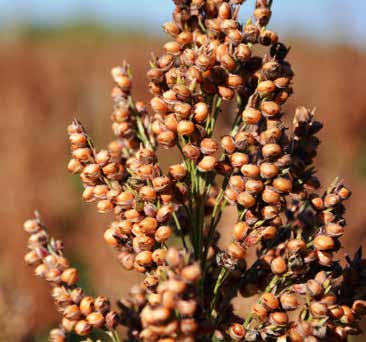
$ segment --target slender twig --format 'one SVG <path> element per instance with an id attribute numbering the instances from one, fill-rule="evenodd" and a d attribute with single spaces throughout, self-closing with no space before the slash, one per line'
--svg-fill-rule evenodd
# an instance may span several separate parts
<path id="1" fill-rule="evenodd" d="M 178 230 L 181 237 L 182 243 L 183 245 L 186 250 L 188 249 L 186 243 L 184 235 L 184 233 L 181 226 L 179 221 L 175 212 L 173 214 L 173 218 L 176 225 L 177 230 Z"/>

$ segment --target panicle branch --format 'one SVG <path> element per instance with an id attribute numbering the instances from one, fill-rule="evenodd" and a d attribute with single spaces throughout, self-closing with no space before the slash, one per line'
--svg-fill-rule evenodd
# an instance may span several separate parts
<path id="1" fill-rule="evenodd" d="M 79 278 L 77 269 L 71 266 L 69 260 L 63 255 L 63 242 L 50 237 L 45 226 L 42 223 L 37 212 L 35 218 L 27 220 L 24 224 L 24 230 L 30 234 L 28 241 L 29 252 L 25 256 L 26 263 L 35 267 L 35 275 L 47 281 L 52 286 L 51 294 L 57 308 L 61 312 L 63 317 L 59 328 L 55 329 L 50 332 L 50 341 L 66 341 L 66 336 L 73 332 L 83 337 L 89 335 L 94 328 L 113 331 L 120 323 L 118 313 L 112 310 L 109 299 L 103 296 L 99 296 L 94 298 L 84 293 L 83 289 L 77 285 Z"/>

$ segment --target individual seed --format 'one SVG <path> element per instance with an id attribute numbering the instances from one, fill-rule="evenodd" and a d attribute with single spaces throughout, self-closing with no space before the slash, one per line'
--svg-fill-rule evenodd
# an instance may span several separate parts
<path id="1" fill-rule="evenodd" d="M 334 248 L 334 241 L 332 237 L 324 235 L 318 235 L 314 240 L 314 247 L 321 251 L 325 251 L 330 250 Z"/>
<path id="2" fill-rule="evenodd" d="M 76 284 L 79 278 L 77 269 L 73 268 L 69 268 L 65 270 L 62 272 L 61 277 L 62 282 L 63 282 L 69 286 L 72 286 Z"/>
<path id="3" fill-rule="evenodd" d="M 279 300 L 271 293 L 268 292 L 263 294 L 262 295 L 260 299 L 262 304 L 266 309 L 270 311 L 275 310 L 279 307 Z"/>
<path id="4" fill-rule="evenodd" d="M 171 236 L 172 232 L 171 228 L 168 226 L 160 226 L 155 233 L 155 239 L 156 241 L 161 243 L 166 242 L 169 238 Z"/>
<path id="5" fill-rule="evenodd" d="M 271 263 L 271 269 L 273 273 L 278 274 L 282 274 L 286 272 L 287 270 L 287 266 L 285 261 L 281 256 L 277 256 L 279 257 L 274 258 Z"/>
<path id="6" fill-rule="evenodd" d="M 291 180 L 288 179 L 283 177 L 279 177 L 275 179 L 274 179 L 272 184 L 275 189 L 281 192 L 288 193 L 292 190 L 292 184 Z"/>
<path id="7" fill-rule="evenodd" d="M 230 160 L 232 166 L 235 167 L 241 168 L 244 165 L 248 163 L 249 159 L 248 155 L 244 153 L 240 152 L 236 152 L 231 155 Z"/>
<path id="8" fill-rule="evenodd" d="M 232 257 L 240 260 L 245 258 L 246 252 L 244 248 L 239 244 L 235 242 L 233 242 L 229 244 L 228 249 L 228 254 Z"/>
<path id="9" fill-rule="evenodd" d="M 261 119 L 262 117 L 262 115 L 260 111 L 256 109 L 252 108 L 246 108 L 242 113 L 242 118 L 245 123 L 253 125 L 257 124 Z"/>
<path id="10" fill-rule="evenodd" d="M 217 160 L 215 157 L 211 156 L 204 156 L 200 162 L 198 163 L 197 168 L 200 172 L 206 172 L 213 171 L 217 162 Z"/>
<path id="11" fill-rule="evenodd" d="M 74 329 L 75 329 L 75 333 L 80 336 L 85 336 L 89 335 L 92 330 L 92 326 L 85 320 L 81 320 L 77 322 Z"/>
<path id="12" fill-rule="evenodd" d="M 246 191 L 239 193 L 237 200 L 238 203 L 245 208 L 249 208 L 253 207 L 256 203 L 256 201 L 255 197 L 248 192 Z"/>
<path id="13" fill-rule="evenodd" d="M 260 169 L 257 165 L 253 164 L 246 164 L 241 167 L 241 174 L 242 172 L 243 176 L 253 178 L 258 178 L 258 177 L 260 173 Z"/>

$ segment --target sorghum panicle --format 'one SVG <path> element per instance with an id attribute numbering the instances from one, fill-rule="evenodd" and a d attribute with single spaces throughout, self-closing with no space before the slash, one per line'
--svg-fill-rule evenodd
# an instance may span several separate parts
<path id="1" fill-rule="evenodd" d="M 294 72 L 286 58 L 290 50 L 269 27 L 272 0 L 257 0 L 252 18 L 241 22 L 239 10 L 245 0 L 173 0 L 176 6 L 171 21 L 162 27 L 171 38 L 163 46 L 163 54 L 152 58 L 147 75 L 151 95 L 150 107 L 132 97 L 132 73 L 127 62 L 111 70 L 115 86 L 112 91 L 114 106 L 111 118 L 115 138 L 106 149 L 97 150 L 81 124 L 75 120 L 68 128 L 72 156 L 67 169 L 79 175 L 84 187 L 82 198 L 87 202 L 96 200 L 99 213 L 113 213 L 113 220 L 104 233 L 105 242 L 117 250 L 117 257 L 125 269 L 144 273 L 144 279 L 132 288 L 127 299 L 118 300 L 119 312 L 111 311 L 108 298 L 86 296 L 77 285 L 77 270 L 71 267 L 63 255 L 61 242 L 51 239 L 37 217 L 25 223 L 25 230 L 31 234 L 26 263 L 37 265 L 35 272 L 53 285 L 52 295 L 63 316 L 60 327 L 51 331 L 50 341 L 64 341 L 71 331 L 86 337 L 93 328 L 105 329 L 114 341 L 119 340 L 114 330 L 118 324 L 125 325 L 130 341 L 291 341 L 296 342 L 347 340 L 349 335 L 361 333 L 357 322 L 366 311 L 366 265 L 360 249 L 353 258 L 346 256 L 346 266 L 338 260 L 346 224 L 344 202 L 352 193 L 342 182 L 335 180 L 322 194 L 313 163 L 320 140 L 316 137 L 323 125 L 315 120 L 314 112 L 304 107 L 297 107 L 291 130 L 285 125 L 283 106 L 292 93 Z M 217 227 L 227 204 L 236 207 L 237 216 L 235 225 L 224 229 L 233 236 L 228 246 L 220 248 Z M 179 153 L 180 161 L 163 171 L 157 157 L 158 146 Z M 246 297 L 258 295 L 244 318 L 235 313 L 231 300 L 239 295 Z M 232 128 L 216 137 L 215 125 L 219 115 L 232 119 L 223 102 L 235 107 Z M 248 257 L 253 248 L 257 254 L 254 261 Z"/>

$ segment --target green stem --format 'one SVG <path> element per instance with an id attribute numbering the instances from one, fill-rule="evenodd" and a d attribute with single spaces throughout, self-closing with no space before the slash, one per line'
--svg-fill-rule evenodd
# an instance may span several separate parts
<path id="1" fill-rule="evenodd" d="M 214 296 L 210 306 L 211 310 L 211 316 L 215 318 L 217 318 L 217 313 L 215 309 L 219 295 L 219 291 L 222 285 L 229 273 L 229 272 L 226 268 L 222 268 L 218 277 L 214 288 L 214 292 L 213 294 Z"/>
<path id="2" fill-rule="evenodd" d="M 128 102 L 136 120 L 138 132 L 138 136 L 146 148 L 153 149 L 153 145 L 148 137 L 146 130 L 146 129 L 143 124 L 141 118 L 136 111 L 136 106 L 132 97 L 130 95 L 128 98 Z"/>
<path id="3" fill-rule="evenodd" d="M 178 230 L 179 231 L 183 246 L 186 250 L 188 250 L 185 239 L 183 231 L 179 221 L 175 212 L 173 214 L 173 218 L 175 223 Z"/>
<path id="4" fill-rule="evenodd" d="M 110 331 L 106 331 L 106 333 L 110 338 L 112 342 L 120 342 L 119 336 L 116 330 L 108 330 Z"/>

